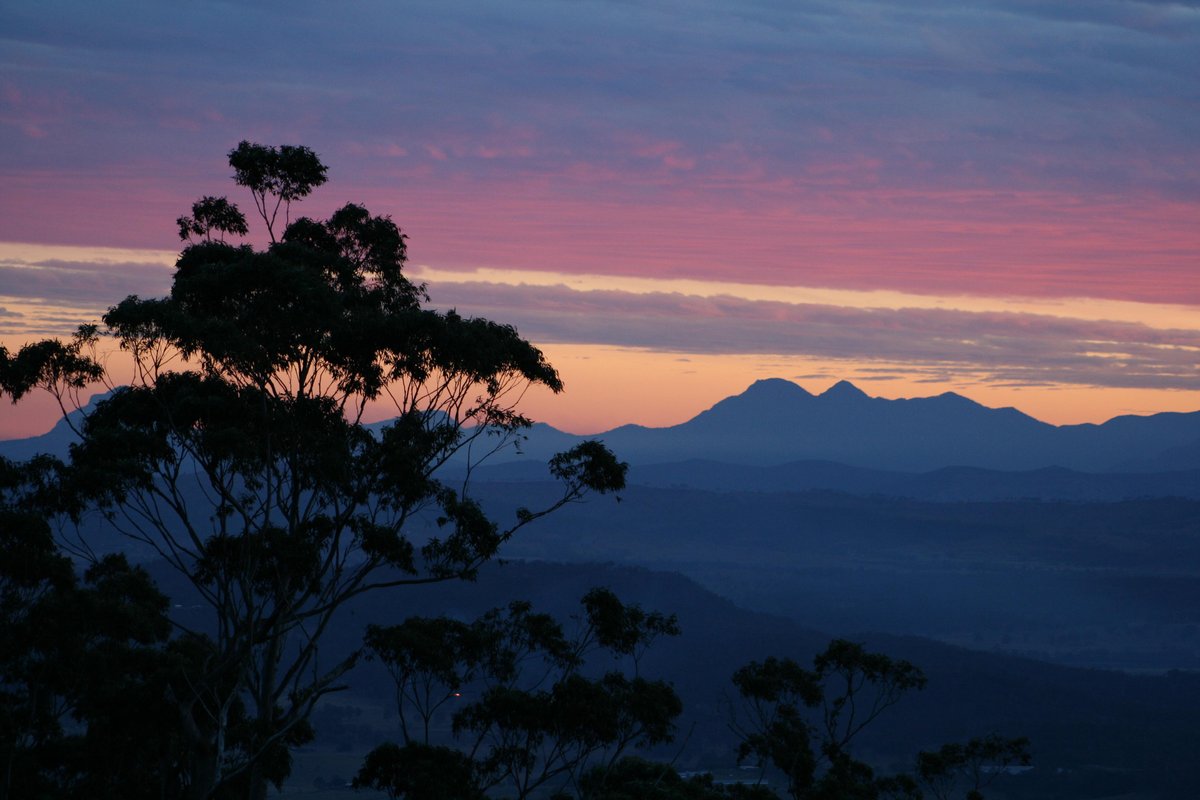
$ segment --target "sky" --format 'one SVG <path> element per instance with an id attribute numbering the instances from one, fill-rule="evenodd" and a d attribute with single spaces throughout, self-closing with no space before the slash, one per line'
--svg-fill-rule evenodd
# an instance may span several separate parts
<path id="1" fill-rule="evenodd" d="M 990 406 L 1013 406 L 1055 424 L 1103 421 L 1119 414 L 1200 410 L 1200 3 L 1111 0 L 963 0 L 454 2 L 56 2 L 0 4 L 0 342 L 9 347 L 69 332 L 129 294 L 165 295 L 180 244 L 173 221 L 201 195 L 226 195 L 251 211 L 250 198 L 232 182 L 225 155 L 241 140 L 311 146 L 329 167 L 330 181 L 296 210 L 317 217 L 350 200 L 392 217 L 409 237 L 410 275 L 427 283 L 434 305 L 510 323 L 545 351 L 566 382 L 565 394 L 529 393 L 524 410 L 561 428 L 587 434 L 625 423 L 674 425 L 763 377 L 784 377 L 816 393 L 845 378 L 874 396 L 905 397 L 956 391 Z M 37 434 L 52 425 L 58 409 L 34 400 L 0 408 L 0 438 Z"/>

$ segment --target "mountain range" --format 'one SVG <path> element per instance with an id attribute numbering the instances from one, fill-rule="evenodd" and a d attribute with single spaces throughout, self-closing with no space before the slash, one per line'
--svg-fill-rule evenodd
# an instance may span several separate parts
<path id="1" fill-rule="evenodd" d="M 599 438 L 635 467 L 703 461 L 762 467 L 807 463 L 806 471 L 830 474 L 838 467 L 819 467 L 817 461 L 864 470 L 918 473 L 957 468 L 1010 471 L 1072 471 L 1090 473 L 1160 473 L 1200 470 L 1200 412 L 1116 417 L 1102 424 L 1050 425 L 1012 408 L 989 408 L 955 393 L 912 399 L 888 399 L 870 396 L 846 380 L 815 396 L 793 382 L 777 378 L 757 381 L 742 393 L 723 400 L 689 420 L 673 426 L 656 428 L 630 424 L 587 437 L 563 432 L 543 423 L 532 426 L 519 448 L 498 453 L 492 463 L 529 459 L 541 461 L 587 438 Z M 37 452 L 64 453 L 74 434 L 65 421 L 43 436 L 0 442 L 0 455 L 23 459 Z M 1052 475 L 1046 472 L 1027 481 L 1032 485 Z M 821 488 L 839 488 L 828 480 L 824 479 Z"/>
<path id="2" fill-rule="evenodd" d="M 849 382 L 841 381 L 818 396 L 785 379 L 759 380 L 741 394 L 729 397 L 682 424 L 661 428 L 626 425 L 597 435 L 624 459 L 636 465 L 702 459 L 749 465 L 775 465 L 798 461 L 829 461 L 856 467 L 917 472 L 956 466 L 1001 470 L 1032 470 L 1055 467 L 1094 472 L 1144 472 L 1200 468 L 1200 412 L 1117 417 L 1102 424 L 1051 426 L 1012 408 L 989 408 L 953 392 L 925 398 L 891 400 L 867 395 Z M 545 426 L 535 426 L 524 449 L 528 454 L 544 455 L 568 442 L 562 433 Z"/>

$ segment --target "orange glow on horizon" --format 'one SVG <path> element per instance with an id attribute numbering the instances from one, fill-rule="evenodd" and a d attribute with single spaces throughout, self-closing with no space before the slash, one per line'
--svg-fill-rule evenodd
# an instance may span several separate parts
<path id="1" fill-rule="evenodd" d="M 931 380 L 907 373 L 904 365 L 890 365 L 873 362 L 824 361 L 790 356 L 673 354 L 591 345 L 549 345 L 542 348 L 564 379 L 565 390 L 560 396 L 541 389 L 527 394 L 523 407 L 531 417 L 572 433 L 591 435 L 631 422 L 656 428 L 683 423 L 724 398 L 742 392 L 756 380 L 768 378 L 790 379 L 813 394 L 820 394 L 839 380 L 849 380 L 869 395 L 891 399 L 932 396 L 952 390 L 988 407 L 1014 407 L 1030 416 L 1055 425 L 1102 422 L 1124 414 L 1144 415 L 1167 411 L 1188 412 L 1200 410 L 1200 392 L 1153 389 L 1133 389 L 1063 385 L 1012 387 L 992 385 L 981 375 L 971 380 Z M 882 373 L 892 379 L 879 380 Z"/>
<path id="2" fill-rule="evenodd" d="M 1005 386 L 972 364 L 907 364 L 860 357 L 839 359 L 792 355 L 680 353 L 594 343 L 539 343 L 563 377 L 567 390 L 559 397 L 535 388 L 526 395 L 522 408 L 531 417 L 572 433 L 592 434 L 630 423 L 659 427 L 680 423 L 763 377 L 791 379 L 815 394 L 842 378 L 853 382 L 870 395 L 890 398 L 929 396 L 952 390 L 990 407 L 1011 406 L 1051 424 L 1099 423 L 1118 415 L 1200 410 L 1200 393 L 1185 390 L 1116 388 L 1049 382 L 1030 386 Z M 467 283 L 568 288 L 575 292 L 626 293 L 631 296 L 665 293 L 692 298 L 733 297 L 748 301 L 858 309 L 934 309 L 986 314 L 995 312 L 1036 315 L 1065 320 L 1110 320 L 1161 330 L 1200 331 L 1200 306 L 1090 298 L 968 295 L 764 285 L 755 282 L 608 275 L 500 268 L 461 270 L 414 266 L 415 279 L 429 281 L 435 303 L 439 287 Z M 77 323 L 97 319 L 112 297 L 101 297 L 94 307 L 33 301 L 4 295 L 0 286 L 0 342 L 13 352 L 25 343 L 48 336 L 67 335 Z M 131 263 L 148 267 L 134 274 L 168 284 L 173 252 L 0 243 L 0 258 L 23 264 L 62 262 L 120 266 Z M 47 396 L 12 405 L 0 399 L 0 438 L 19 438 L 44 433 L 61 417 L 58 408 Z M 504 306 L 497 305 L 485 314 L 505 321 Z M 121 371 L 119 354 L 111 364 L 119 380 Z M 372 414 L 387 416 L 383 406 Z"/>
<path id="3" fill-rule="evenodd" d="M 756 380 L 768 378 L 790 379 L 815 395 L 842 379 L 849 380 L 869 395 L 888 398 L 923 397 L 954 391 L 991 408 L 1010 406 L 1050 424 L 1100 423 L 1123 414 L 1143 415 L 1169 411 L 1188 412 L 1200 410 L 1200 393 L 1192 391 L 1095 387 L 1064 385 L 1013 387 L 990 384 L 982 375 L 969 379 L 932 379 L 906 372 L 905 366 L 868 362 L 832 361 L 790 356 L 754 355 L 704 355 L 655 352 L 601 345 L 542 345 L 548 359 L 559 371 L 566 388 L 559 396 L 539 387 L 528 390 L 519 407 L 532 419 L 574 434 L 592 435 L 629 423 L 660 428 L 685 422 L 726 397 L 740 393 Z M 6 397 L 0 404 L 0 439 L 22 438 L 46 433 L 62 417 L 56 404 L 46 392 L 38 391 L 13 406 Z M 380 403 L 366 412 L 368 422 L 390 417 L 388 406 Z M 124 370 L 119 353 L 107 361 L 118 380 Z M 26 341 L 0 336 L 0 343 L 12 350 Z M 105 388 L 98 385 L 81 393 L 83 401 Z"/>

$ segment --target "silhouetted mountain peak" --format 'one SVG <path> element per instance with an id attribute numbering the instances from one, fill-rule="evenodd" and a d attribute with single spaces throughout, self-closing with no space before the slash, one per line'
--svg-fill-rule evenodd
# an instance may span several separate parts
<path id="1" fill-rule="evenodd" d="M 66 417 L 59 419 L 49 431 L 40 435 L 3 441 L 0 454 L 9 459 L 19 461 L 30 458 L 40 453 L 66 458 L 70 445 L 78 441 L 76 430 L 82 427 L 87 415 L 91 413 L 99 403 L 111 396 L 111 390 L 93 395 L 83 407 L 70 411 Z"/>
<path id="2" fill-rule="evenodd" d="M 732 419 L 753 420 L 791 411 L 797 404 L 813 400 L 813 395 L 798 385 L 785 379 L 771 378 L 756 381 L 742 393 L 725 399 L 698 415 L 685 425 L 696 423 L 720 423 Z"/>
<path id="3" fill-rule="evenodd" d="M 786 400 L 798 398 L 811 398 L 813 395 L 797 384 L 781 378 L 758 379 L 741 394 L 735 397 L 747 398 L 776 399 Z"/>
<path id="4" fill-rule="evenodd" d="M 842 402 L 847 402 L 870 399 L 869 395 L 864 392 L 853 384 L 845 380 L 840 380 L 820 395 L 820 399 Z"/>

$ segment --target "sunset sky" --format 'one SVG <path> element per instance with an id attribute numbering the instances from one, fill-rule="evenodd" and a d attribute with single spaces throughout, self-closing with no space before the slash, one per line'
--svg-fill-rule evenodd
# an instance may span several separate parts
<path id="1" fill-rule="evenodd" d="M 1119 414 L 1200 409 L 1200 3 L 1105 0 L 554 2 L 47 2 L 0 5 L 0 340 L 10 348 L 47 335 L 64 335 L 128 294 L 164 295 L 179 242 L 173 221 L 200 195 L 227 195 L 250 211 L 250 198 L 230 180 L 225 154 L 241 140 L 308 145 L 329 165 L 330 182 L 297 209 L 318 216 L 350 200 L 392 217 L 410 237 L 411 274 L 427 283 L 435 305 L 512 323 L 547 352 L 568 386 L 562 398 L 531 394 L 526 409 L 537 418 L 582 434 L 626 423 L 673 425 L 763 377 L 786 377 L 817 393 L 844 377 L 875 396 L 902 397 L 957 391 L 990 406 L 1014 406 L 1051 423 L 1098 422 Z M 51 426 L 56 412 L 42 400 L 11 407 L 3 401 L 0 438 L 36 434 Z"/>

